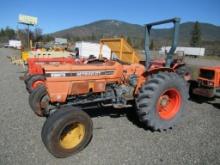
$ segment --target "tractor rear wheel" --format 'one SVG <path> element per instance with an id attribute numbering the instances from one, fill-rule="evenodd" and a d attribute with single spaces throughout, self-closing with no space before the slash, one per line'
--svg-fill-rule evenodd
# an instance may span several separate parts
<path id="1" fill-rule="evenodd" d="M 45 117 L 47 116 L 45 112 L 45 109 L 48 107 L 49 103 L 49 95 L 48 97 L 47 92 L 45 86 L 40 86 L 35 89 L 34 89 L 32 93 L 30 93 L 29 98 L 29 104 L 31 108 L 34 112 L 37 115 L 41 117 Z"/>
<path id="2" fill-rule="evenodd" d="M 32 76 L 28 79 L 26 87 L 29 93 L 32 93 L 34 89 L 41 85 L 44 85 L 45 77 L 42 75 L 35 75 L 33 76 Z"/>
<path id="3" fill-rule="evenodd" d="M 179 76 L 175 73 L 162 72 L 155 75 L 147 82 L 142 86 L 136 99 L 137 112 L 139 119 L 144 125 L 146 127 L 156 131 L 157 130 L 162 131 L 171 128 L 178 122 L 180 118 L 184 113 L 185 109 L 184 108 L 187 97 L 187 89 L 186 82 Z"/>
<path id="4" fill-rule="evenodd" d="M 73 109 L 73 107 L 65 107 L 56 111 L 45 121 L 41 134 L 42 140 L 48 151 L 54 156 L 60 158 L 64 158 L 77 153 L 78 152 L 84 149 L 89 143 L 92 137 L 93 128 L 93 124 L 91 118 L 85 112 L 81 110 Z"/>

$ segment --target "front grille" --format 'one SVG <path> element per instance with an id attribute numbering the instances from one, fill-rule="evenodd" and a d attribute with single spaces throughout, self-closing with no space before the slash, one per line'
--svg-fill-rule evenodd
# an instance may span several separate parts
<path id="1" fill-rule="evenodd" d="M 215 75 L 215 72 L 212 70 L 210 70 L 200 69 L 200 73 L 199 77 L 201 78 L 210 79 L 208 80 L 213 80 Z"/>

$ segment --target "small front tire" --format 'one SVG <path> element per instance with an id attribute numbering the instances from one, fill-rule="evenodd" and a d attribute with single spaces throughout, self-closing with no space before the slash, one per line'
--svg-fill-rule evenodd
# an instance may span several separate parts
<path id="1" fill-rule="evenodd" d="M 30 93 L 29 98 L 29 104 L 31 108 L 36 115 L 41 117 L 45 117 L 47 116 L 45 112 L 46 109 L 49 105 L 49 97 L 46 90 L 45 86 L 40 86 L 38 87 L 34 90 L 32 91 L 34 92 Z"/>
<path id="2" fill-rule="evenodd" d="M 41 85 L 44 85 L 45 79 L 46 78 L 42 75 L 34 75 L 30 77 L 26 82 L 26 87 L 29 93 L 31 93 L 35 90 L 34 89 Z"/>
<path id="3" fill-rule="evenodd" d="M 83 111 L 78 109 L 74 109 L 74 108 L 70 106 L 71 107 L 65 107 L 60 109 L 56 111 L 48 118 L 47 119 L 43 126 L 41 135 L 43 143 L 44 143 L 48 151 L 54 156 L 58 158 L 64 158 L 77 153 L 82 150 L 87 146 L 90 141 L 92 137 L 93 128 L 93 124 L 91 118 Z"/>

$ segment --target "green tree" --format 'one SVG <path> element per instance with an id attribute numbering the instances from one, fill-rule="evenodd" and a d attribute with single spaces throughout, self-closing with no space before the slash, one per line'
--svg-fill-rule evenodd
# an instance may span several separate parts
<path id="1" fill-rule="evenodd" d="M 72 39 L 71 35 L 68 33 L 66 34 L 62 37 L 67 39 L 67 41 L 71 41 Z"/>
<path id="2" fill-rule="evenodd" d="M 154 40 L 151 40 L 151 42 L 149 48 L 150 50 L 154 50 Z"/>
<path id="3" fill-rule="evenodd" d="M 54 40 L 54 37 L 48 34 L 46 35 L 44 35 L 42 39 L 44 43 L 45 42 L 49 42 Z"/>
<path id="4" fill-rule="evenodd" d="M 143 38 L 139 39 L 141 40 L 140 43 L 140 48 L 143 49 L 145 48 L 145 39 Z"/>
<path id="5" fill-rule="evenodd" d="M 200 26 L 198 21 L 196 21 L 194 25 L 193 29 L 191 33 L 191 39 L 190 44 L 193 48 L 194 47 L 200 46 L 201 42 L 201 31 Z"/>
<path id="6" fill-rule="evenodd" d="M 0 42 L 8 42 L 8 40 L 12 39 L 16 39 L 17 35 L 16 37 L 16 33 L 15 30 L 8 27 L 7 26 L 4 30 L 3 27 L 0 31 Z"/>
<path id="7" fill-rule="evenodd" d="M 74 43 L 75 42 L 82 40 L 79 36 L 74 36 L 73 39 Z"/>
<path id="8" fill-rule="evenodd" d="M 33 36 L 33 40 L 34 42 L 38 42 L 42 41 L 43 37 L 42 33 L 42 29 L 38 28 L 35 28 L 34 32 L 32 33 L 34 33 Z"/>
<path id="9" fill-rule="evenodd" d="M 133 45 L 132 42 L 131 38 L 129 37 L 127 37 L 127 42 L 131 45 Z"/>
<path id="10" fill-rule="evenodd" d="M 93 33 L 92 34 L 92 35 L 90 39 L 92 40 L 90 41 L 96 41 L 97 39 L 96 35 Z"/>
<path id="11" fill-rule="evenodd" d="M 0 37 L 5 35 L 5 32 L 3 28 L 0 30 Z"/>
<path id="12" fill-rule="evenodd" d="M 7 26 L 4 32 L 8 39 L 14 39 L 16 36 L 15 31 L 12 29 L 8 27 Z"/>

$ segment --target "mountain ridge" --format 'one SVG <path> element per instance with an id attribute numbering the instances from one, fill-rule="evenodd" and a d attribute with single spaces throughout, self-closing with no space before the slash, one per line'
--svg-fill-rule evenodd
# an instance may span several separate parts
<path id="1" fill-rule="evenodd" d="M 70 38 L 77 37 L 81 38 L 82 37 L 95 36 L 99 38 L 104 37 L 109 37 L 124 36 L 132 38 L 143 38 L 144 36 L 144 26 L 142 25 L 135 24 L 117 20 L 113 19 L 103 19 L 105 20 L 100 20 L 89 23 L 84 25 L 78 26 L 73 27 L 58 31 L 51 34 L 54 37 L 61 37 Z M 210 23 L 204 23 L 200 22 L 201 32 L 202 36 L 202 40 L 207 41 L 220 41 L 220 26 L 214 25 Z M 181 23 L 180 28 L 180 41 L 183 42 L 189 42 L 194 23 L 195 22 L 189 21 L 191 22 L 187 22 Z M 163 40 L 170 39 L 170 34 L 172 33 L 172 29 L 170 28 L 161 28 L 159 29 L 153 29 L 152 34 L 152 38 L 154 39 Z"/>

